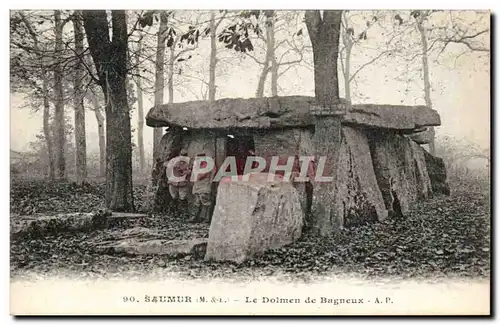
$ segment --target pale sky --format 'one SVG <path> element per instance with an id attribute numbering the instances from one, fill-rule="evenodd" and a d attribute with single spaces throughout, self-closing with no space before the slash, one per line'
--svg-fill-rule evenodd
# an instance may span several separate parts
<path id="1" fill-rule="evenodd" d="M 434 108 L 439 112 L 443 124 L 435 130 L 438 135 L 449 135 L 466 138 L 482 147 L 489 147 L 490 141 L 490 76 L 488 56 L 473 54 L 460 56 L 455 68 L 450 64 L 445 65 L 430 62 L 431 79 L 433 87 L 432 98 Z M 402 104 L 409 105 L 424 104 L 422 87 L 419 80 L 413 85 L 408 93 L 401 91 L 404 87 L 401 82 L 395 79 L 395 72 L 399 63 L 387 59 L 370 66 L 360 73 L 355 91 L 363 94 L 363 100 L 353 98 L 354 103 Z M 232 57 L 232 63 L 219 65 L 225 72 L 225 76 L 217 78 L 217 98 L 254 97 L 260 68 L 251 58 L 240 59 L 235 55 L 221 51 L 222 55 Z M 11 95 L 11 149 L 22 151 L 27 150 L 29 141 L 35 141 L 35 135 L 41 132 L 42 125 L 41 113 L 33 113 L 28 109 L 20 109 L 24 104 L 20 95 Z M 304 67 L 297 67 L 288 71 L 279 81 L 281 89 L 279 95 L 299 95 L 314 96 L 313 71 Z M 199 66 L 185 73 L 201 75 L 208 65 L 208 47 L 202 42 L 194 54 L 190 66 Z M 201 95 L 201 83 L 191 78 L 187 84 L 190 90 L 178 87 L 175 92 L 174 103 L 198 99 L 193 94 Z M 98 150 L 97 125 L 93 112 L 86 111 L 87 145 L 89 152 Z M 151 154 L 152 142 L 152 128 L 145 126 L 144 137 L 147 153 Z M 353 65 L 365 62 L 367 58 L 365 54 L 353 51 Z M 145 113 L 153 105 L 153 94 L 144 94 Z M 461 45 L 448 47 L 450 57 L 464 49 Z M 137 111 L 134 106 L 131 124 L 137 129 Z M 72 106 L 69 102 L 65 109 L 73 116 Z M 165 89 L 165 103 L 168 99 L 167 89 Z M 268 83 L 266 87 L 267 94 L 270 87 Z M 256 51 L 255 56 L 263 54 Z M 312 57 L 305 58 L 310 62 Z M 209 76 L 203 76 L 206 80 Z M 341 91 L 343 97 L 343 85 Z"/>

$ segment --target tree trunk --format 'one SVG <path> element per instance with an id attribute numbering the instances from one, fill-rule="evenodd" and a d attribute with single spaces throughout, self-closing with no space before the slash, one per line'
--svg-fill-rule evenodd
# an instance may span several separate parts
<path id="1" fill-rule="evenodd" d="M 266 19 L 265 25 L 266 33 L 266 55 L 262 70 L 259 79 L 256 95 L 257 98 L 262 98 L 264 95 L 264 89 L 267 76 L 269 72 L 273 67 L 271 67 L 274 55 L 274 30 L 273 17 L 274 11 L 265 11 Z M 276 73 L 276 80 L 277 78 L 277 72 Z M 277 66 L 274 67 L 277 70 Z"/>
<path id="2" fill-rule="evenodd" d="M 351 29 L 348 24 L 348 20 L 347 15 L 345 10 L 342 14 L 342 17 L 344 21 L 344 27 L 342 30 L 342 35 L 345 52 L 345 64 L 342 65 L 342 69 L 344 81 L 344 94 L 346 101 L 351 102 L 351 75 L 350 71 L 351 65 L 351 56 L 353 45 L 353 41 L 351 33 Z M 342 62 L 342 57 L 340 59 Z"/>
<path id="3" fill-rule="evenodd" d="M 125 10 L 112 10 L 112 41 L 110 40 L 106 10 L 89 11 L 83 11 L 84 21 L 84 26 L 90 50 L 106 101 L 106 168 L 106 205 L 110 210 L 119 211 L 134 211 L 132 180 L 132 152 L 130 114 L 127 97 L 126 81 L 127 69 L 127 24 Z"/>
<path id="4" fill-rule="evenodd" d="M 86 146 L 85 114 L 84 105 L 84 98 L 82 86 L 83 72 L 83 66 L 81 60 L 84 58 L 80 58 L 75 62 L 74 81 L 74 115 L 76 154 L 76 178 L 77 184 L 81 184 L 87 179 Z M 84 51 L 83 36 L 83 29 L 81 19 L 81 12 L 75 11 L 73 19 L 75 43 L 75 51 L 78 56 L 82 56 Z"/>
<path id="5" fill-rule="evenodd" d="M 339 43 L 341 19 L 341 11 L 335 10 L 325 10 L 322 18 L 318 9 L 311 11 L 306 11 L 305 18 L 307 27 L 313 48 L 315 91 L 315 97 L 318 104 L 327 111 L 334 108 L 340 101 L 339 94 L 337 64 L 339 49 Z M 334 215 L 333 203 L 336 194 L 335 179 L 341 141 L 341 118 L 337 115 L 316 116 L 315 129 L 313 143 L 316 151 L 315 155 L 316 164 L 322 156 L 326 164 L 324 170 L 328 171 L 328 176 L 333 178 L 329 181 L 323 182 L 313 181 L 314 195 L 311 209 L 313 214 L 311 230 L 315 233 L 321 235 L 327 235 L 341 227 L 338 216 Z"/>
<path id="6" fill-rule="evenodd" d="M 278 96 L 278 72 L 279 66 L 276 59 L 275 52 L 275 31 L 274 24 L 275 20 L 271 17 L 269 18 L 270 24 L 269 28 L 270 30 L 268 38 L 269 49 L 271 50 L 270 56 L 271 64 L 271 96 Z"/>
<path id="7" fill-rule="evenodd" d="M 215 82 L 217 58 L 216 53 L 217 48 L 216 47 L 216 41 L 217 37 L 216 32 L 215 11 L 212 10 L 210 20 L 210 40 L 211 50 L 210 54 L 209 77 L 209 87 L 208 91 L 209 101 L 211 102 L 215 101 L 216 93 L 216 86 Z"/>
<path id="8" fill-rule="evenodd" d="M 266 58 L 259 78 L 259 80 L 258 85 L 256 93 L 256 98 L 262 98 L 264 94 L 264 89 L 265 83 L 269 69 L 269 65 L 270 63 L 266 56 Z"/>
<path id="9" fill-rule="evenodd" d="M 140 57 L 142 53 L 142 36 L 138 43 L 137 55 L 136 64 L 137 73 L 136 82 L 137 90 L 138 112 L 138 142 L 140 165 L 140 171 L 143 175 L 145 171 L 145 163 L 144 142 L 143 138 L 144 120 L 143 95 L 142 89 L 142 85 L 140 73 Z"/>
<path id="10" fill-rule="evenodd" d="M 155 66 L 155 90 L 154 105 L 162 105 L 164 96 L 164 75 L 165 53 L 165 43 L 167 36 L 166 32 L 167 30 L 168 17 L 166 11 L 160 11 L 160 25 L 157 38 L 157 48 Z M 154 128 L 153 156 L 155 161 L 161 154 L 160 142 L 162 135 L 162 127 Z"/>
<path id="11" fill-rule="evenodd" d="M 49 178 L 51 181 L 55 180 L 55 165 L 53 147 L 53 142 L 50 125 L 50 110 L 49 95 L 48 84 L 49 86 L 48 76 L 44 72 L 43 79 L 42 87 L 43 97 L 43 104 L 44 108 L 43 113 L 43 131 L 47 147 L 48 156 L 49 162 Z"/>
<path id="12" fill-rule="evenodd" d="M 62 82 L 63 78 L 63 74 L 61 62 L 60 63 L 63 47 L 62 34 L 64 25 L 61 19 L 61 14 L 60 10 L 54 10 L 55 28 L 55 53 L 56 63 L 54 67 L 54 82 L 55 104 L 54 124 L 55 128 L 55 141 L 56 148 L 55 156 L 59 179 L 66 179 L 65 147 L 66 137 L 65 132 L 64 109 L 64 94 Z"/>
<path id="13" fill-rule="evenodd" d="M 97 121 L 98 127 L 99 149 L 100 153 L 99 158 L 99 176 L 105 177 L 106 169 L 106 149 L 105 126 L 105 119 L 101 111 L 101 107 L 99 104 L 98 98 L 90 91 L 87 93 L 90 94 L 94 113 Z"/>
<path id="14" fill-rule="evenodd" d="M 55 180 L 55 165 L 53 143 L 53 135 L 51 131 L 50 118 L 50 101 L 49 84 L 50 84 L 48 72 L 42 67 L 42 82 L 43 110 L 43 131 L 46 143 L 49 163 L 49 178 L 51 181 Z M 34 49 L 36 50 L 38 58 L 40 61 L 41 66 L 44 67 L 44 62 L 45 58 L 39 46 L 38 36 L 31 24 L 24 14 L 21 14 L 21 17 L 25 24 L 32 39 L 34 43 Z"/>
<path id="15" fill-rule="evenodd" d="M 321 106 L 328 108 L 339 102 L 339 94 L 338 79 L 337 64 L 339 48 L 339 40 L 341 15 L 341 11 L 333 10 L 325 10 L 323 20 L 320 16 L 319 11 L 306 11 L 306 23 L 313 47 L 314 74 L 315 84 L 315 96 Z"/>
<path id="16" fill-rule="evenodd" d="M 421 37 L 422 51 L 422 64 L 423 68 L 424 90 L 424 96 L 425 102 L 427 107 L 432 108 L 431 94 L 430 93 L 431 89 L 429 72 L 428 57 L 427 53 L 428 51 L 428 44 L 426 32 L 425 28 L 421 19 L 417 18 L 417 26 Z M 432 155 L 435 155 L 435 141 L 434 136 L 429 143 L 429 150 Z M 434 127 L 431 127 L 433 132 Z"/>
<path id="17" fill-rule="evenodd" d="M 353 43 L 352 45 L 352 40 L 349 38 L 345 46 L 346 46 L 346 57 L 344 73 L 345 87 L 345 97 L 346 101 L 351 102 L 351 90 L 350 86 L 351 80 L 350 81 L 351 76 L 350 74 L 351 58 L 351 54 Z"/>
<path id="18" fill-rule="evenodd" d="M 173 42 L 175 43 L 170 47 L 170 52 L 168 66 L 168 76 L 167 80 L 168 80 L 167 84 L 168 92 L 168 103 L 173 103 L 174 101 L 174 87 L 173 82 L 174 68 L 174 64 L 176 57 L 175 51 L 175 47 L 177 43 L 178 40 L 177 40 Z"/>

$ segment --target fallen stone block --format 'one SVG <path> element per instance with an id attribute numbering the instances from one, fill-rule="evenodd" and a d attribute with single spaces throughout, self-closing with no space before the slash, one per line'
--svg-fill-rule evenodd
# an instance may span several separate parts
<path id="1" fill-rule="evenodd" d="M 107 211 L 97 211 L 99 212 L 85 213 L 60 214 L 52 216 L 39 216 L 35 217 L 31 216 L 21 216 L 11 220 L 10 231 L 12 238 L 25 237 L 43 237 L 48 235 L 52 235 L 64 232 L 89 231 L 96 229 L 102 229 L 107 227 L 111 212 Z"/>
<path id="2" fill-rule="evenodd" d="M 269 181 L 266 173 L 252 175 L 248 181 L 235 181 L 230 178 L 223 178 L 219 184 L 216 203 L 209 232 L 209 236 L 205 260 L 228 260 L 240 263 L 256 254 L 262 253 L 268 249 L 277 248 L 294 242 L 300 237 L 304 220 L 304 215 L 297 192 L 292 183 L 274 179 Z"/>
<path id="3" fill-rule="evenodd" d="M 148 214 L 140 213 L 135 213 L 117 212 L 112 212 L 111 218 L 141 218 L 148 217 Z"/>
<path id="4" fill-rule="evenodd" d="M 142 241 L 135 239 L 129 239 L 117 241 L 117 242 L 104 245 L 97 245 L 96 250 L 109 253 L 123 253 L 131 255 L 162 255 L 174 257 L 180 255 L 198 255 L 203 254 L 207 243 L 207 238 L 196 238 L 198 239 L 182 240 L 163 240 L 159 239 Z"/>

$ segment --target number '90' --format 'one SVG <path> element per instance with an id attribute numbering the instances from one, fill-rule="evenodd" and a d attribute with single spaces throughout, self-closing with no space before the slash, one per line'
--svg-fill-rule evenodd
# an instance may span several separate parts
<path id="1" fill-rule="evenodd" d="M 123 298 L 123 302 L 133 302 L 137 301 L 134 299 L 136 298 L 132 296 L 128 297 L 124 296 Z"/>

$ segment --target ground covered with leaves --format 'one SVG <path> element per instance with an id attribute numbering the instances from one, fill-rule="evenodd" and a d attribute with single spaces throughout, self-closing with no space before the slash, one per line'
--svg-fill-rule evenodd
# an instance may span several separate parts
<path id="1" fill-rule="evenodd" d="M 105 254 L 97 250 L 95 243 L 107 240 L 111 231 L 140 226 L 160 231 L 163 239 L 184 239 L 208 237 L 208 224 L 190 224 L 181 219 L 169 216 L 153 215 L 144 218 L 126 219 L 113 225 L 111 229 L 97 230 L 87 233 L 60 234 L 39 239 L 12 240 L 11 245 L 11 276 L 22 277 L 32 274 L 42 275 L 67 274 L 71 276 L 105 278 L 116 276 L 141 277 L 149 275 L 160 276 L 174 273 L 178 276 L 189 278 L 218 277 L 226 278 L 237 277 L 253 278 L 280 274 L 290 278 L 305 278 L 316 275 L 351 274 L 364 278 L 376 277 L 407 278 L 474 277 L 490 277 L 490 197 L 487 187 L 472 186 L 455 189 L 450 197 L 443 196 L 435 197 L 417 205 L 410 214 L 401 219 L 390 219 L 383 222 L 359 227 L 344 229 L 328 238 L 316 238 L 306 236 L 294 244 L 270 251 L 242 264 L 208 262 L 188 256 L 167 258 L 158 256 L 131 256 L 116 254 Z M 88 184 L 81 187 L 71 183 L 18 182 L 11 183 L 11 218 L 17 218 L 21 215 L 46 215 L 71 212 L 87 212 L 103 208 L 104 184 Z M 137 201 L 146 207 L 147 192 L 144 185 L 136 188 Z"/>

